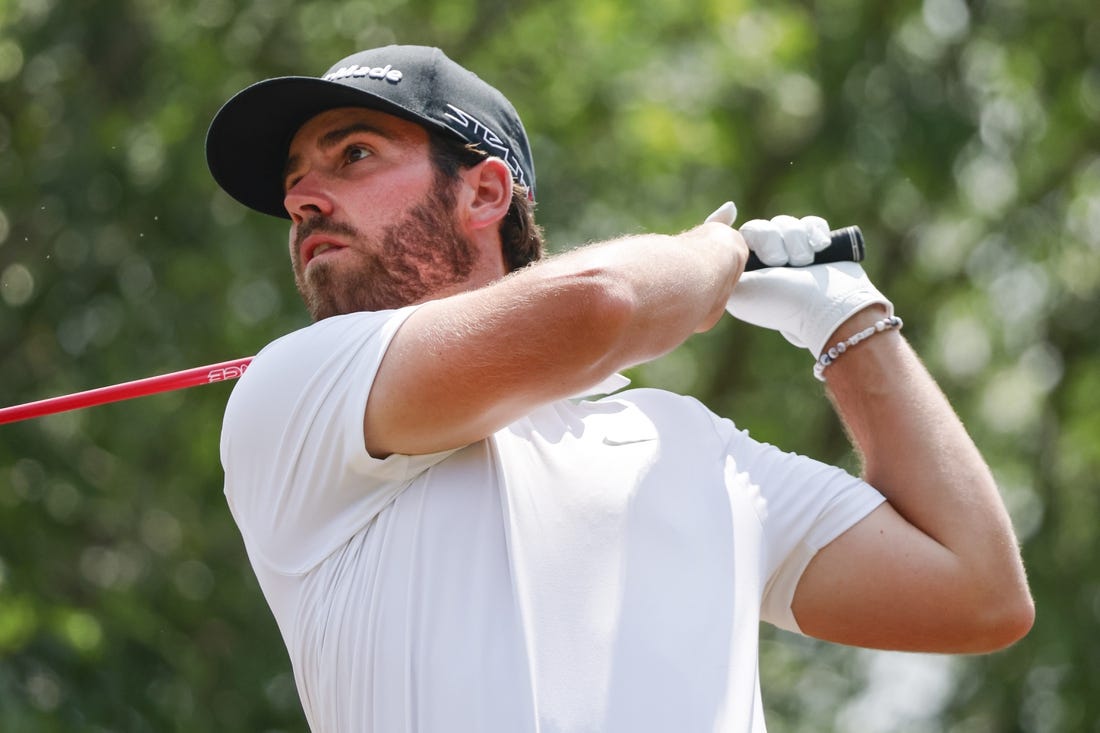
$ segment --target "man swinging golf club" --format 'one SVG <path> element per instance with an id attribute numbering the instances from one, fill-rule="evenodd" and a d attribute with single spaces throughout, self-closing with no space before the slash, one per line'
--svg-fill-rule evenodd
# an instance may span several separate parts
<path id="1" fill-rule="evenodd" d="M 854 262 L 742 273 L 751 248 L 767 265 L 806 265 L 829 237 L 823 219 L 782 217 L 734 228 L 730 205 L 686 232 L 624 237 L 545 258 L 533 211 L 537 179 L 525 131 L 513 107 L 498 91 L 434 48 L 394 46 L 363 51 L 338 62 L 322 76 L 262 80 L 237 94 L 218 112 L 208 135 L 208 161 L 219 185 L 253 210 L 289 219 L 293 277 L 316 323 L 267 345 L 237 384 L 226 410 L 221 446 L 227 500 L 289 652 L 305 714 L 314 732 L 764 731 L 757 667 L 759 621 L 823 639 L 874 648 L 979 653 L 1009 645 L 1028 631 L 1034 612 L 1012 527 L 987 466 L 949 405 L 903 337 L 892 306 Z M 810 353 L 863 460 L 863 478 L 763 443 L 689 397 L 653 389 L 626 390 L 618 371 L 666 353 L 728 312 L 738 319 L 775 330 Z"/>

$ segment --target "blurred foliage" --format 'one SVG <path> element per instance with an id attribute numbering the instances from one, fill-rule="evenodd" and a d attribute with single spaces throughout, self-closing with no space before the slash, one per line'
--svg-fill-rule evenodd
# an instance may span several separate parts
<path id="1" fill-rule="evenodd" d="M 539 168 L 539 214 L 555 250 L 619 233 L 686 229 L 730 197 L 747 218 L 819 212 L 838 225 L 859 223 L 869 242 L 868 270 L 906 319 L 906 330 L 994 465 L 1020 533 L 1038 606 L 1038 623 L 1028 639 L 995 656 L 957 658 L 865 653 L 764 630 L 762 678 L 770 731 L 1100 731 L 1100 491 L 1100 329 L 1100 18 L 1093 0 L 871 2 L 867 0 L 354 0 L 338 3 L 304 0 L 0 0 L 0 404 L 13 404 L 255 353 L 267 340 L 307 322 L 288 276 L 284 223 L 245 211 L 216 189 L 204 166 L 203 139 L 208 120 L 227 97 L 255 79 L 322 70 L 357 49 L 392 42 L 436 44 L 509 94 L 527 123 Z M 0 427 L 0 731 L 305 731 L 286 655 L 223 502 L 217 441 L 228 385 L 214 385 Z M 775 335 L 727 321 L 667 357 L 633 371 L 634 381 L 688 391 L 767 441 L 852 467 L 857 464 L 805 357 Z"/>

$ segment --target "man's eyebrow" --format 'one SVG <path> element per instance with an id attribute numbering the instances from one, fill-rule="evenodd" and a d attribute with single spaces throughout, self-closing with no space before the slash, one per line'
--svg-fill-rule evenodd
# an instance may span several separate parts
<path id="1" fill-rule="evenodd" d="M 327 150 L 337 145 L 346 138 L 356 133 L 364 132 L 374 134 L 389 140 L 394 139 L 394 134 L 375 125 L 360 121 L 327 132 L 318 139 L 318 146 L 323 150 Z"/>
<path id="2" fill-rule="evenodd" d="M 328 131 L 319 138 L 317 144 L 322 151 L 326 151 L 340 144 L 343 140 L 352 135 L 364 132 L 377 135 L 388 140 L 393 140 L 396 136 L 391 132 L 369 123 L 360 121 Z M 290 174 L 300 162 L 300 155 L 293 154 L 288 156 L 283 172 L 283 178 Z"/>

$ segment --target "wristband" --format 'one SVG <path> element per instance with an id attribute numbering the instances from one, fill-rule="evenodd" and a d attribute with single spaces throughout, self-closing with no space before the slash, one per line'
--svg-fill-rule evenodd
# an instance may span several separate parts
<path id="1" fill-rule="evenodd" d="M 890 317 L 876 321 L 874 324 L 854 334 L 846 340 L 838 343 L 821 353 L 813 368 L 813 375 L 820 381 L 825 381 L 824 374 L 825 369 L 835 361 L 850 348 L 873 336 L 878 333 L 895 328 L 900 329 L 903 325 L 902 318 L 895 316 Z"/>

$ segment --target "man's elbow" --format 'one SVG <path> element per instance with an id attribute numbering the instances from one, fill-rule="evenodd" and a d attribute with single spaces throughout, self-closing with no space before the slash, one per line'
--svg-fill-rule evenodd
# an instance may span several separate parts
<path id="1" fill-rule="evenodd" d="M 975 614 L 976 627 L 971 638 L 973 648 L 964 650 L 973 653 L 990 653 L 1009 647 L 1026 636 L 1035 622 L 1035 605 L 1029 591 L 1025 588 L 997 598 Z"/>
<path id="2" fill-rule="evenodd" d="M 998 626 L 1000 645 L 996 648 L 1004 648 L 1018 641 L 1028 634 L 1034 624 L 1036 612 L 1033 598 L 1026 589 L 1020 595 L 1022 596 L 1004 612 Z"/>

